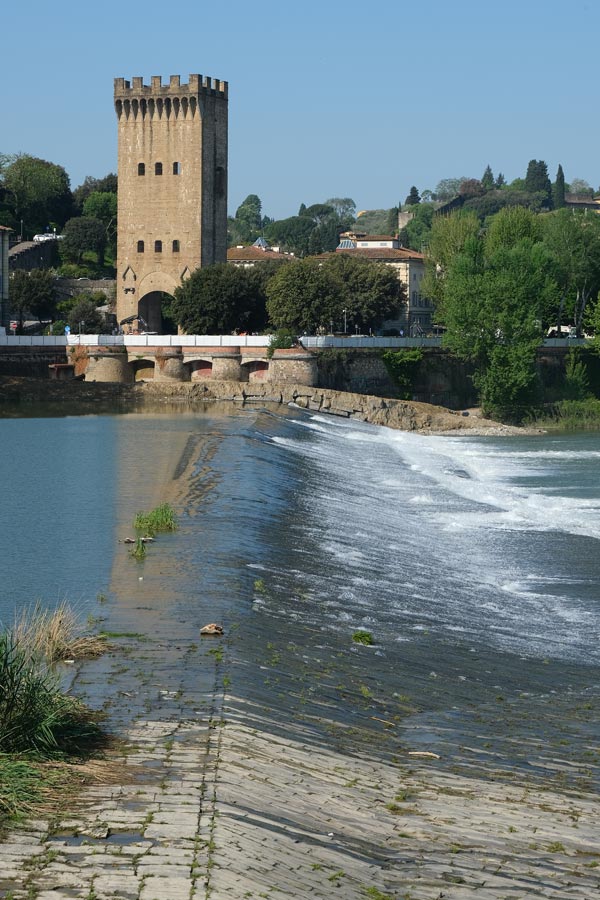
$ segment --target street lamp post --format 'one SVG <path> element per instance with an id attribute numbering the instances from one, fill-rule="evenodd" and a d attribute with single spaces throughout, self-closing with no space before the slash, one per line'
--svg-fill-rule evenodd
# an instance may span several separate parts
<path id="1" fill-rule="evenodd" d="M 348 333 L 347 332 L 347 309 L 345 308 L 343 309 L 344 321 L 344 334 Z"/>

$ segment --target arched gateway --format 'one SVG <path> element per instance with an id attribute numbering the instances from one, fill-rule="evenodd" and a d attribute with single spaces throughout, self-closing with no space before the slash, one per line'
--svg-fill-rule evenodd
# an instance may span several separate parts
<path id="1" fill-rule="evenodd" d="M 187 84 L 180 84 L 180 76 L 171 76 L 168 85 L 163 85 L 161 76 L 153 76 L 150 85 L 144 85 L 142 77 L 134 77 L 132 83 L 120 77 L 114 80 L 114 100 L 118 123 L 118 227 L 117 250 L 117 316 L 119 321 L 140 314 L 148 323 L 151 331 L 160 331 L 160 301 L 163 294 L 172 294 L 176 287 L 198 267 L 227 260 L 227 179 L 228 83 L 192 73 Z"/>

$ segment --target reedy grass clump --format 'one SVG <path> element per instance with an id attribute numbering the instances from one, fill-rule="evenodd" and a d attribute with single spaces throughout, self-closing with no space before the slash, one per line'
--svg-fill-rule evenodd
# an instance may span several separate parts
<path id="1" fill-rule="evenodd" d="M 99 635 L 86 635 L 74 611 L 65 601 L 54 610 L 43 609 L 38 603 L 32 608 L 24 609 L 15 620 L 11 633 L 17 645 L 31 657 L 43 660 L 49 664 L 66 659 L 80 659 L 100 656 L 106 649 L 106 639 Z"/>
<path id="2" fill-rule="evenodd" d="M 146 535 L 153 536 L 161 532 L 172 532 L 176 531 L 178 526 L 174 509 L 167 503 L 162 503 L 150 512 L 138 512 L 134 520 L 133 526 L 138 532 L 142 532 Z"/>
<path id="3" fill-rule="evenodd" d="M 146 556 L 146 546 L 144 542 L 140 536 L 136 540 L 135 544 L 129 551 L 130 555 L 134 558 L 139 561 L 143 561 Z"/>
<path id="4" fill-rule="evenodd" d="M 32 753 L 40 758 L 61 758 L 66 755 L 84 752 L 99 736 L 100 732 L 92 714 L 80 701 L 61 692 L 59 685 L 59 676 L 49 668 L 45 660 L 20 643 L 11 630 L 0 634 L 0 753 Z"/>

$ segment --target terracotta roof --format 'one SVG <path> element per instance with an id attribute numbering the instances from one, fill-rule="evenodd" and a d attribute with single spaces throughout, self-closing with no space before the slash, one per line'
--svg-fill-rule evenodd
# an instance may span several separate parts
<path id="1" fill-rule="evenodd" d="M 5 231 L 13 231 L 13 229 L 9 228 L 10 227 L 2 226 L 0 224 L 0 230 Z"/>
<path id="2" fill-rule="evenodd" d="M 405 248 L 396 248 L 383 247 L 381 248 L 360 248 L 336 250 L 334 254 L 341 254 L 354 255 L 369 259 L 395 260 L 398 261 L 417 260 L 424 261 L 424 254 Z M 327 258 L 333 255 L 333 253 L 321 254 L 319 258 Z"/>
<path id="3" fill-rule="evenodd" d="M 371 242 L 376 241 L 394 241 L 398 239 L 393 236 L 389 235 L 366 235 L 355 238 L 359 241 L 367 241 Z"/>
<path id="4" fill-rule="evenodd" d="M 267 250 L 252 246 L 245 247 L 232 247 L 227 249 L 227 261 L 261 261 L 274 259 L 278 260 L 285 259 L 290 259 L 289 255 L 268 249 Z"/>

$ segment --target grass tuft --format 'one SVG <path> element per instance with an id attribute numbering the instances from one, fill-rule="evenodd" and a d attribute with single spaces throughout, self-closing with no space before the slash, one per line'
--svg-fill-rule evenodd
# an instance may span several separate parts
<path id="1" fill-rule="evenodd" d="M 370 646 L 374 643 L 372 634 L 368 631 L 363 629 L 359 629 L 353 633 L 352 638 L 353 642 L 363 645 Z"/>
<path id="2" fill-rule="evenodd" d="M 134 520 L 133 527 L 139 532 L 143 532 L 145 535 L 152 536 L 162 532 L 173 532 L 177 530 L 178 526 L 175 513 L 172 507 L 167 503 L 163 503 L 148 513 L 142 512 L 138 512 Z"/>
<path id="3" fill-rule="evenodd" d="M 66 659 L 80 659 L 98 657 L 106 651 L 106 639 L 100 635 L 86 635 L 73 610 L 67 603 L 63 602 L 54 610 L 43 609 L 38 603 L 32 608 L 24 609 L 16 619 L 10 633 L 15 643 L 30 657 L 44 660 L 49 664 Z"/>

